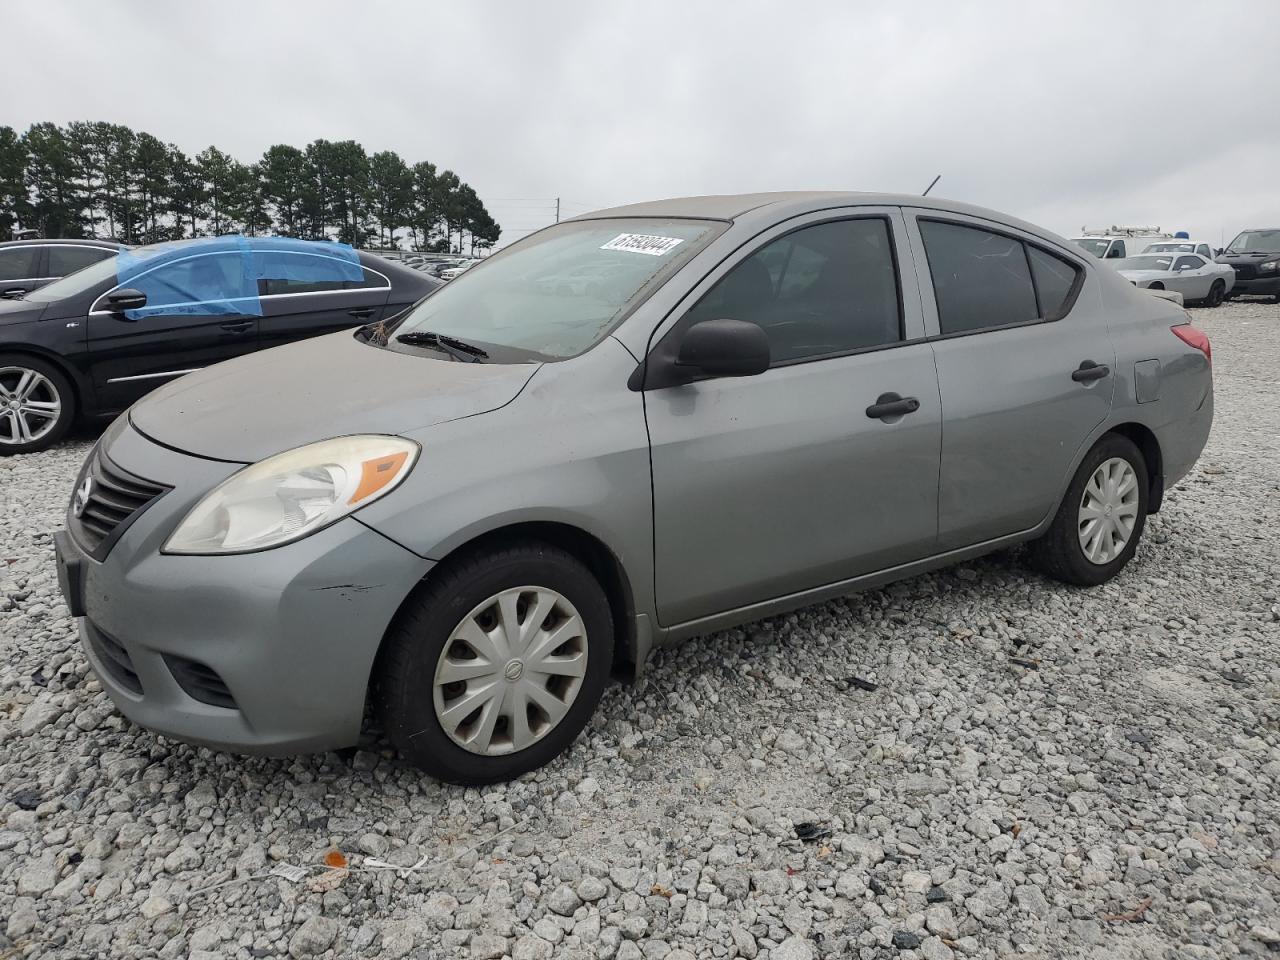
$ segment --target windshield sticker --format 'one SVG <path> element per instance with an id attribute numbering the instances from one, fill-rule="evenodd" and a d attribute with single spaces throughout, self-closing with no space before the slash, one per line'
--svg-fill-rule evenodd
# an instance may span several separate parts
<path id="1" fill-rule="evenodd" d="M 621 234 L 605 244 L 599 249 L 631 252 L 655 256 L 663 256 L 683 241 L 679 238 L 650 235 Z"/>

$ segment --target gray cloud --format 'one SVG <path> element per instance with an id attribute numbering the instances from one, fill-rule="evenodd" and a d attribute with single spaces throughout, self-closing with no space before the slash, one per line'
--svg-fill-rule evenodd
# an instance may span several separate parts
<path id="1" fill-rule="evenodd" d="M 997 3 L 690 2 L 485 4 L 189 2 L 92 5 L 50 0 L 6 10 L 7 35 L 36 41 L 8 44 L 1 122 L 20 128 L 39 120 L 105 119 L 130 124 L 194 152 L 213 142 L 248 161 L 272 143 L 346 138 L 452 168 L 473 184 L 511 234 L 546 221 L 551 206 L 527 201 L 561 196 L 567 215 L 594 206 L 671 195 L 765 189 L 830 188 L 918 192 L 940 171 L 939 195 L 991 206 L 1067 233 L 1086 223 L 1137 222 L 1229 239 L 1239 227 L 1280 222 L 1280 123 L 1275 122 L 1275 31 L 1249 30 L 1217 4 Z"/>

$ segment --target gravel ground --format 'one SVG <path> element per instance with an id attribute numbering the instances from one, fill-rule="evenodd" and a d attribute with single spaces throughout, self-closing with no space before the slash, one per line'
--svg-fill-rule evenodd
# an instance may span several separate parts
<path id="1" fill-rule="evenodd" d="M 50 544 L 86 442 L 0 463 L 4 502 L 0 546 L 0 956 L 245 957 L 709 958 L 966 957 L 1181 958 L 1276 955 L 1280 941 L 1280 306 L 1255 302 L 1194 313 L 1214 341 L 1218 418 L 1205 457 L 1151 521 L 1135 562 L 1113 583 L 1092 591 L 1071 590 L 1027 572 L 1016 551 L 695 641 L 659 656 L 640 683 L 611 687 L 591 732 L 553 766 L 507 786 L 468 791 L 424 780 L 379 748 L 281 761 L 241 758 L 168 742 L 122 721 L 90 675 L 57 592 Z M 366 857 L 422 868 L 403 874 L 369 866 Z M 264 875 L 284 864 L 305 868 L 301 880 Z M 351 869 L 324 867 L 341 850 Z"/>

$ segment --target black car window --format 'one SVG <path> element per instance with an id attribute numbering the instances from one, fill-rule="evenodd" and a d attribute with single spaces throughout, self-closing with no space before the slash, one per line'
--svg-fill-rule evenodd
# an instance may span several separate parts
<path id="1" fill-rule="evenodd" d="M 48 248 L 49 261 L 48 272 L 51 277 L 62 277 L 115 255 L 115 250 L 91 247 L 68 245 L 55 245 Z"/>
<path id="2" fill-rule="evenodd" d="M 256 254 L 262 276 L 262 294 L 272 295 L 328 292 L 355 289 L 385 287 L 389 285 L 384 277 L 344 260 L 330 257 L 271 251 L 263 251 Z M 351 276 L 358 269 L 361 279 L 355 279 Z"/>
<path id="3" fill-rule="evenodd" d="M 40 248 L 35 246 L 0 250 L 0 281 L 37 279 L 36 269 Z"/>
<path id="4" fill-rule="evenodd" d="M 1026 245 L 1027 254 L 1039 302 L 1041 318 L 1054 321 L 1065 315 L 1070 305 L 1071 298 L 1081 272 L 1080 268 L 1064 259 L 1049 253 L 1037 247 Z"/>
<path id="5" fill-rule="evenodd" d="M 822 223 L 796 230 L 763 246 L 733 268 L 687 314 L 683 325 L 719 318 L 745 320 L 759 325 L 768 335 L 774 363 L 784 363 L 887 345 L 902 340 L 899 288 L 888 223 L 882 218 L 862 218 Z"/>
<path id="6" fill-rule="evenodd" d="M 1121 240 L 1116 240 L 1112 248 L 1108 254 L 1108 258 L 1119 258 L 1123 259 L 1127 256 L 1125 243 Z"/>
<path id="7" fill-rule="evenodd" d="M 1196 252 L 1207 259 L 1212 259 L 1212 254 L 1210 249 L 1206 244 L 1201 244 L 1196 247 Z"/>
<path id="8" fill-rule="evenodd" d="M 932 278 L 941 331 L 945 335 L 1030 322 L 1041 318 L 1024 245 L 1019 240 L 982 229 L 948 222 L 921 220 L 919 225 Z"/>
<path id="9" fill-rule="evenodd" d="M 222 253 L 187 257 L 138 274 L 124 282 L 126 286 L 140 290 L 147 296 L 147 309 L 191 303 L 214 302 L 234 299 L 257 298 L 256 284 L 246 274 L 243 256 L 235 253 Z"/>

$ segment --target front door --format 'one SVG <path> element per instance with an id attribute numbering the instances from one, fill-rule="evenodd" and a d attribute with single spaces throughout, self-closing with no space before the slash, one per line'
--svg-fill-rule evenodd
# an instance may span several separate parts
<path id="1" fill-rule="evenodd" d="M 939 549 L 948 551 L 1032 528 L 1057 506 L 1077 451 L 1111 410 L 1115 358 L 1098 292 L 1077 257 L 1046 242 L 962 215 L 915 210 L 911 218 L 927 321 L 936 359 L 943 418 L 939 512 Z"/>
<path id="2" fill-rule="evenodd" d="M 153 389 L 181 375 L 257 349 L 259 303 L 255 278 L 248 275 L 245 256 L 231 252 L 197 254 L 167 263 L 133 276 L 123 286 L 139 290 L 148 296 L 146 308 L 113 314 L 107 307 L 107 293 L 96 300 L 88 316 L 88 344 L 94 386 L 103 410 L 120 410 Z"/>
<path id="3" fill-rule="evenodd" d="M 934 552 L 940 413 L 932 350 L 924 336 L 919 301 L 911 271 L 899 277 L 898 262 L 910 262 L 900 213 L 889 208 L 810 215 L 764 233 L 735 262 L 723 264 L 684 301 L 692 305 L 664 336 L 680 336 L 692 323 L 725 317 L 755 322 L 769 335 L 773 365 L 761 375 L 736 379 L 710 379 L 645 392 L 651 446 L 657 608 L 661 624 L 671 626 L 907 562 Z M 883 408 L 892 395 L 915 402 Z"/>
<path id="4" fill-rule="evenodd" d="M 263 311 L 259 332 L 260 348 L 265 349 L 294 341 L 354 327 L 381 319 L 391 291 L 389 279 L 378 271 L 363 267 L 354 253 L 349 256 L 327 256 L 323 253 L 268 250 L 257 253 Z"/>
<path id="5" fill-rule="evenodd" d="M 1192 255 L 1179 255 L 1175 260 L 1172 267 L 1174 274 L 1166 284 L 1168 288 L 1182 294 L 1185 300 L 1198 300 L 1209 296 L 1210 277 L 1205 263 L 1200 257 Z"/>

